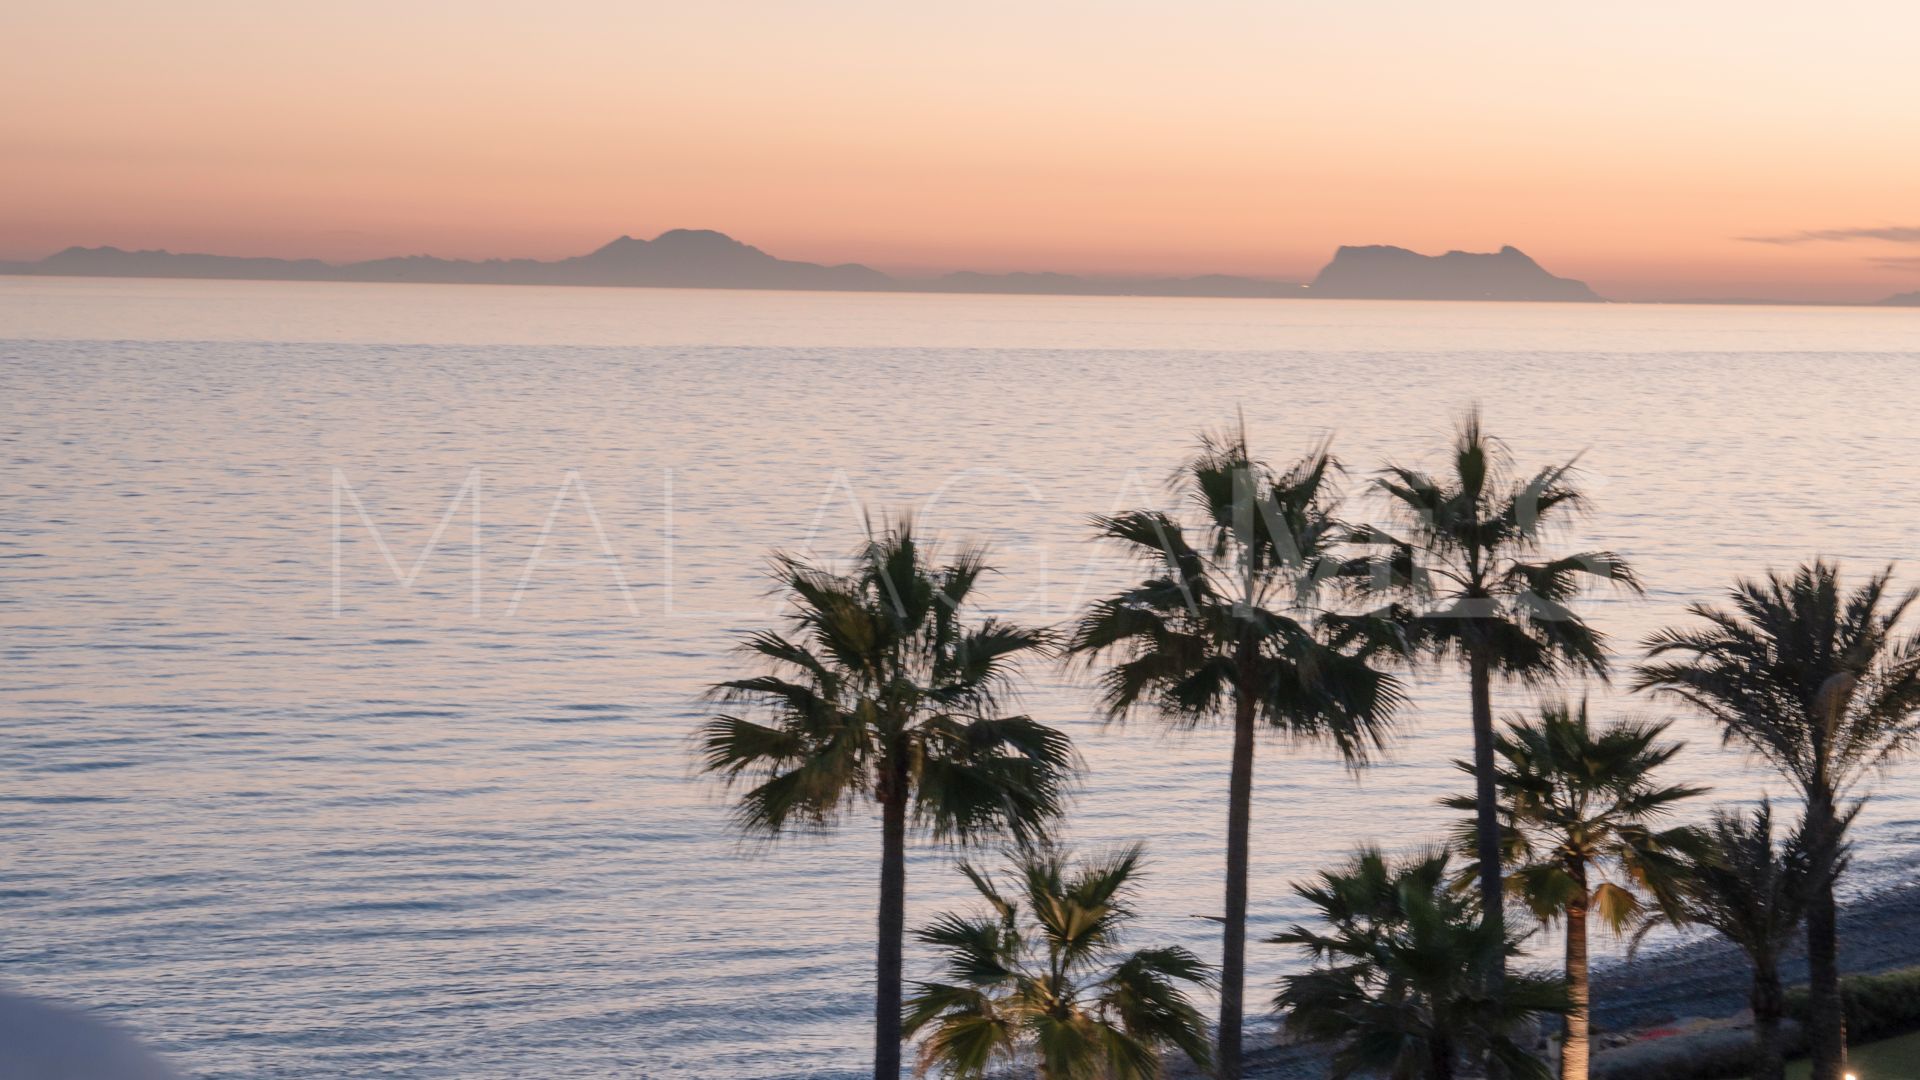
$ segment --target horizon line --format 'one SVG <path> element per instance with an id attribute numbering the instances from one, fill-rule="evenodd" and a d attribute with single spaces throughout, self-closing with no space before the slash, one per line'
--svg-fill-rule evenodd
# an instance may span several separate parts
<path id="1" fill-rule="evenodd" d="M 777 256 L 719 229 L 673 227 L 641 240 L 625 232 L 583 253 L 545 259 L 529 256 L 450 257 L 418 252 L 333 261 L 315 256 L 230 255 L 209 251 L 71 244 L 35 259 L 0 260 L 0 276 L 202 280 L 332 280 L 344 284 L 504 284 L 546 286 L 709 288 L 773 291 L 912 291 L 970 295 L 1161 295 L 1170 298 L 1265 299 L 1405 299 L 1532 302 L 1555 302 L 1553 298 L 1340 296 L 1312 293 L 1312 280 L 1219 271 L 1183 273 L 1111 273 L 1044 270 L 995 270 L 907 268 L 884 270 L 865 262 L 816 263 Z M 867 283 L 802 284 L 618 281 L 441 281 L 401 278 L 378 280 L 271 276 L 271 266 L 310 266 L 322 272 L 340 272 L 382 264 L 437 263 L 450 267 L 493 268 L 554 268 L 597 255 L 621 243 L 653 245 L 668 237 L 706 237 L 785 269 L 871 274 L 877 279 Z M 254 265 L 270 273 L 254 275 L 207 273 L 116 273 L 110 270 L 42 270 L 41 266 L 64 255 L 115 256 L 215 260 Z M 1759 296 L 1639 298 L 1597 297 L 1601 302 L 1646 304 L 1823 307 L 1897 307 L 1920 303 L 1920 292 L 1897 292 L 1882 297 L 1854 299 L 1802 299 Z M 1432 256 L 1395 244 L 1336 244 L 1333 260 L 1350 251 L 1392 251 L 1432 263 L 1450 256 L 1470 256 L 1483 259 L 1516 254 L 1546 274 L 1545 268 L 1511 244 L 1484 253 L 1456 247 Z M 1212 280 L 1288 291 L 1273 295 L 1204 292 L 1164 294 L 1072 290 L 1075 284 L 1098 287 L 1201 285 Z M 1029 288 L 937 288 L 955 278 Z M 1553 279 L 1583 286 L 1576 279 Z M 1313 278 L 1323 276 L 1331 260 Z M 910 288 L 887 288 L 888 282 Z"/>

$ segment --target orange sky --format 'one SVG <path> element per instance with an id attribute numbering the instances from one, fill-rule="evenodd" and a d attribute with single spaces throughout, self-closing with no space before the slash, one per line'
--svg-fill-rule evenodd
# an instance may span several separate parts
<path id="1" fill-rule="evenodd" d="M 1227 272 L 1296 279 L 1311 275 L 1339 243 L 1394 243 L 1427 251 L 1513 245 L 1617 298 L 1764 295 L 1864 299 L 1920 287 L 1920 4 L 1578 4 L 1190 0 L 1176 3 L 750 3 L 338 1 L 324 5 L 66 0 L 0 7 L 0 258 L 33 258 L 74 243 L 344 259 L 406 253 L 553 257 L 676 226 L 717 228 L 781 256 L 903 269 L 1038 269 L 1114 273 Z M 1797 237 L 1811 231 L 1830 238 L 1758 244 L 1740 237 Z"/>

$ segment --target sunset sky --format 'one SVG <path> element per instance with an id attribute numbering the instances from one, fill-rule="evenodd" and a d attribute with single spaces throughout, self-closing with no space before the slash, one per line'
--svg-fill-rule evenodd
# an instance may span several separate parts
<path id="1" fill-rule="evenodd" d="M 1227 272 L 1298 280 L 1310 276 L 1340 243 L 1391 243 L 1431 252 L 1512 245 L 1616 298 L 1747 296 L 1872 299 L 1920 285 L 1920 4 L 1715 2 L 1594 4 L 1356 2 L 962 3 L 545 0 L 539 3 L 335 0 L 330 3 L 22 1 L 0 6 L 0 259 L 32 259 L 73 244 L 349 259 L 396 254 L 555 257 L 674 227 L 716 228 L 782 256 L 907 271 L 1045 269 L 1113 274 Z"/>

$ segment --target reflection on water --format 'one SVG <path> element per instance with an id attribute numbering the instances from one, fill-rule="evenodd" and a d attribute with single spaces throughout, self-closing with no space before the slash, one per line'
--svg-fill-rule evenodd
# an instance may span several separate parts
<path id="1" fill-rule="evenodd" d="M 1358 485 L 1382 458 L 1418 459 L 1441 444 L 1450 415 L 1476 399 L 1526 463 L 1580 454 L 1598 504 L 1582 535 L 1634 558 L 1650 595 L 1594 601 L 1596 622 L 1628 644 L 1743 572 L 1823 553 L 1865 567 L 1914 554 L 1920 446 L 1908 414 L 1920 388 L 1912 311 L 951 297 L 17 279 L 0 282 L 0 627 L 0 820 L 6 838 L 0 968 L 9 986 L 101 1008 L 202 1076 L 861 1075 L 878 836 L 869 822 L 766 851 L 730 838 L 719 793 L 689 778 L 687 743 L 702 683 L 737 671 L 732 642 L 774 615 L 760 570 L 775 546 L 839 551 L 860 534 L 855 504 L 920 509 L 925 529 L 992 543 L 1002 568 L 987 603 L 1029 621 L 1056 621 L 1126 570 L 1086 540 L 1085 515 L 1156 500 L 1196 430 L 1245 412 L 1258 451 L 1284 459 L 1330 430 Z M 1073 828 L 1082 843 L 1145 839 L 1153 856 L 1140 937 L 1209 951 L 1224 811 L 1224 739 L 1099 727 L 1076 675 L 1038 671 L 1025 704 L 1075 734 L 1091 766 Z M 1436 836 L 1466 741 L 1464 689 L 1449 671 L 1419 677 L 1416 714 L 1392 758 L 1356 777 L 1319 751 L 1264 747 L 1256 795 L 1255 935 L 1304 914 L 1284 886 L 1363 840 L 1408 846 Z M 1913 768 L 1900 766 L 1866 813 L 1862 884 L 1885 879 L 1919 844 Z M 1689 719 L 1693 746 L 1674 775 L 1750 798 L 1765 779 Z M 911 921 L 965 896 L 938 852 L 910 864 Z M 1256 946 L 1251 973 L 1257 998 L 1291 957 Z"/>

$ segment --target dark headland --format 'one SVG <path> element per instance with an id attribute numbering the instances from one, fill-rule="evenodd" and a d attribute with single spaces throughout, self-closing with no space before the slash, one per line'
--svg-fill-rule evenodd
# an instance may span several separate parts
<path id="1" fill-rule="evenodd" d="M 1453 250 L 1439 256 L 1425 256 L 1400 247 L 1378 246 L 1342 246 L 1309 286 L 1311 296 L 1325 298 L 1457 300 L 1507 300 L 1600 302 L 1604 299 L 1581 281 L 1554 276 L 1518 249 L 1507 245 L 1492 255 Z"/>

